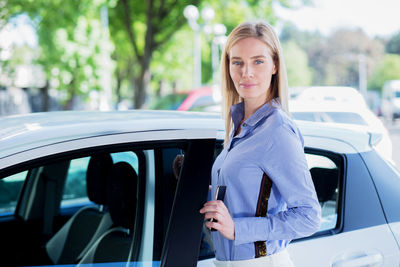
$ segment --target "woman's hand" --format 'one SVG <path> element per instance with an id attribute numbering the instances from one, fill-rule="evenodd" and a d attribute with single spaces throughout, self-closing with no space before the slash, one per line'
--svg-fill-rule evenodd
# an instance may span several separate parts
<path id="1" fill-rule="evenodd" d="M 200 213 L 205 214 L 205 219 L 214 219 L 211 221 L 206 222 L 206 226 L 210 229 L 213 228 L 219 231 L 221 235 L 230 240 L 234 240 L 235 236 L 234 227 L 234 223 L 232 218 L 228 210 L 223 201 L 219 200 L 215 200 L 206 202 L 203 207 L 200 211 Z"/>

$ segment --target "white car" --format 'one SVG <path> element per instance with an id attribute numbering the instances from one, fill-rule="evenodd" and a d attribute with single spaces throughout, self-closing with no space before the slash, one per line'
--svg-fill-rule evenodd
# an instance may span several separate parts
<path id="1" fill-rule="evenodd" d="M 353 105 L 344 102 L 328 101 L 320 101 L 318 102 L 301 100 L 300 98 L 289 102 L 289 107 L 290 113 L 294 119 L 304 121 L 312 121 L 337 124 L 342 127 L 353 128 L 365 128 L 365 130 L 373 134 L 374 141 L 373 143 L 377 151 L 388 160 L 392 160 L 392 142 L 388 131 L 379 118 L 369 109 L 363 105 Z"/>
<path id="2" fill-rule="evenodd" d="M 331 102 L 340 103 L 362 108 L 367 107 L 365 100 L 361 93 L 353 87 L 341 86 L 312 86 L 302 90 L 294 99 L 301 101 L 310 102 Z"/>
<path id="3" fill-rule="evenodd" d="M 223 121 L 216 115 L 200 113 L 141 111 L 119 112 L 55 112 L 0 118 L 0 232 L 2 239 L 0 243 L 1 266 L 163 266 L 167 267 L 192 266 L 213 266 L 214 250 L 199 210 L 208 197 L 211 167 L 214 159 L 223 147 Z M 346 129 L 310 122 L 298 122 L 305 139 L 305 152 L 322 209 L 322 224 L 320 230 L 312 236 L 292 241 L 288 248 L 296 266 L 399 266 L 400 260 L 400 193 L 400 174 L 394 167 L 380 156 L 371 145 L 371 134 L 361 129 Z M 183 153 L 185 158 L 181 164 L 176 161 Z"/>
<path id="4" fill-rule="evenodd" d="M 390 81 L 386 81 L 382 89 L 382 114 L 387 118 L 394 121 L 395 119 L 400 118 L 400 80 L 388 80 Z"/>

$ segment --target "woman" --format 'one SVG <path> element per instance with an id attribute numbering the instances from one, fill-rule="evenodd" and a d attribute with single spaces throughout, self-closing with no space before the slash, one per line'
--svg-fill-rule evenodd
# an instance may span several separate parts
<path id="1" fill-rule="evenodd" d="M 218 230 L 211 233 L 216 251 L 216 266 L 294 266 L 285 248 L 291 240 L 313 234 L 319 228 L 321 211 L 303 150 L 303 139 L 297 127 L 287 114 L 287 77 L 279 40 L 271 26 L 265 23 L 243 23 L 236 27 L 229 36 L 222 56 L 221 67 L 226 135 L 224 148 L 214 163 L 212 171 L 212 196 L 218 185 L 226 185 L 226 193 L 224 201 L 213 200 L 206 203 L 200 212 L 205 214 L 206 226 Z"/>

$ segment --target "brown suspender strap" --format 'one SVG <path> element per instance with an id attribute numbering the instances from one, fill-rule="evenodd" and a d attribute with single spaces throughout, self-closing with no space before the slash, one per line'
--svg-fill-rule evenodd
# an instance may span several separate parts
<path id="1" fill-rule="evenodd" d="M 264 173 L 262 179 L 261 183 L 259 196 L 258 199 L 256 213 L 255 217 L 267 217 L 268 202 L 271 192 L 272 185 L 272 181 L 268 176 L 268 175 Z M 257 258 L 262 257 L 267 255 L 266 242 L 267 241 L 256 241 L 258 242 L 254 242 L 255 246 L 255 257 Z"/>

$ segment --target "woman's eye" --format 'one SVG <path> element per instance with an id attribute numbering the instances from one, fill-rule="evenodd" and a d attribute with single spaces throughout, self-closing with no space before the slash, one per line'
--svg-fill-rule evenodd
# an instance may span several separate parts
<path id="1" fill-rule="evenodd" d="M 232 64 L 235 65 L 239 66 L 242 65 L 242 62 L 238 61 L 233 61 Z"/>
<path id="2" fill-rule="evenodd" d="M 262 60 L 256 60 L 255 63 L 257 64 L 261 64 L 265 62 Z"/>

